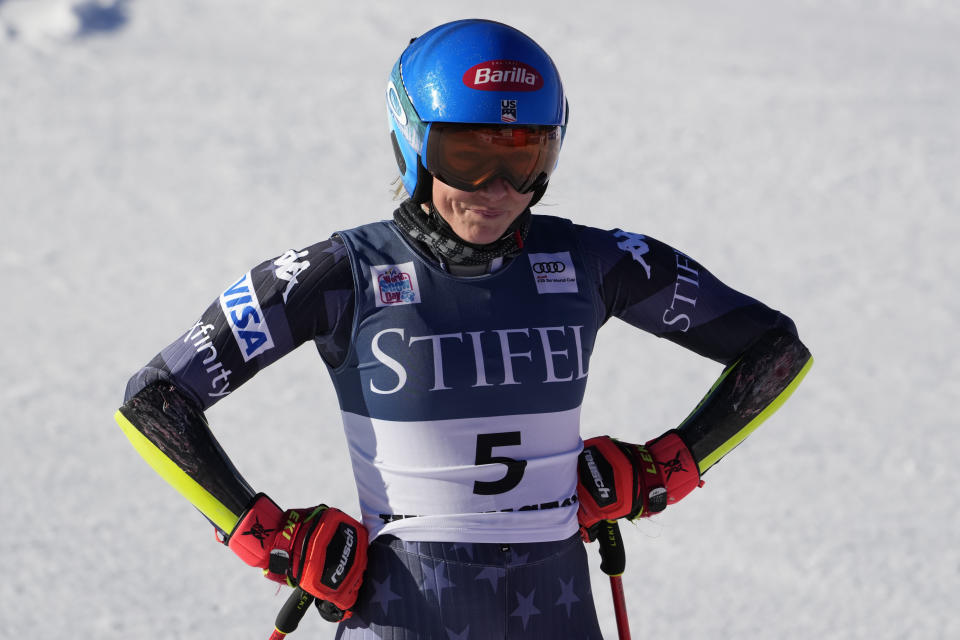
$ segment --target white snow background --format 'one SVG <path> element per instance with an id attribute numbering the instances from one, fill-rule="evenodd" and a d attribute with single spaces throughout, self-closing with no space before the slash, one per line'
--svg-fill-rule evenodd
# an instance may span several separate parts
<path id="1" fill-rule="evenodd" d="M 0 345 L 0 496 L 4 564 L 0 585 L 0 638 L 266 638 L 285 595 L 218 545 L 208 524 L 139 458 L 112 419 L 128 376 L 184 331 L 228 283 L 261 260 L 327 237 L 335 230 L 391 216 L 394 167 L 382 95 L 390 67 L 410 37 L 446 20 L 467 17 L 497 18 L 527 31 L 551 53 L 561 70 L 572 109 L 562 160 L 540 211 L 607 228 L 619 227 L 657 237 L 696 257 L 723 280 L 792 316 L 817 362 L 793 398 L 748 441 L 706 475 L 706 486 L 653 520 L 623 526 L 629 560 L 624 582 L 635 638 L 960 638 L 960 511 L 958 457 L 960 213 L 960 8 L 951 0 L 532 2 L 406 2 L 9 0 L 0 4 L 0 258 L 5 332 Z M 359 515 L 332 384 L 310 344 L 270 368 L 208 413 L 216 435 L 251 483 L 288 507 L 327 502 Z M 606 433 L 641 442 L 679 423 L 720 373 L 720 366 L 612 320 L 599 337 L 583 412 L 585 436 Z M 606 637 L 616 638 L 609 589 L 591 547 L 594 592 Z M 311 613 L 292 638 L 332 638 L 334 627 Z"/>

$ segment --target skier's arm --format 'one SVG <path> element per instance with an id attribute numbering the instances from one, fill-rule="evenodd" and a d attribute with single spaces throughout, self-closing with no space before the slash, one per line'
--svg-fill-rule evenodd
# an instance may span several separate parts
<path id="1" fill-rule="evenodd" d="M 746 438 L 792 394 L 812 364 L 812 357 L 797 335 L 794 323 L 786 316 L 723 284 L 693 259 L 653 239 L 616 230 L 610 233 L 584 228 L 584 244 L 599 272 L 600 294 L 606 317 L 615 317 L 726 365 L 724 371 L 692 413 L 678 426 L 643 446 L 596 439 L 586 442 L 580 470 L 581 522 L 587 530 L 599 520 L 649 515 L 678 500 L 701 484 L 700 476 Z M 617 503 L 610 502 L 607 487 L 616 487 Z M 595 469 L 610 469 L 609 473 L 596 473 Z"/>
<path id="2" fill-rule="evenodd" d="M 275 260 L 263 263 L 232 284 L 185 335 L 166 348 L 129 381 L 125 401 L 114 417 L 141 457 L 218 528 L 226 544 L 248 564 L 262 568 L 268 578 L 297 585 L 326 602 L 326 616 L 345 617 L 355 600 L 365 564 L 366 530 L 350 516 L 322 505 L 308 509 L 282 510 L 264 494 L 255 493 L 226 455 L 208 427 L 204 410 L 230 393 L 259 370 L 312 337 L 322 355 L 330 364 L 337 364 L 352 322 L 352 277 L 340 243 L 334 239 L 301 251 L 288 251 Z M 349 559 L 340 580 L 330 586 L 320 572 L 327 556 Z"/>
<path id="3" fill-rule="evenodd" d="M 726 366 L 712 387 L 690 415 L 674 432 L 689 449 L 701 475 L 750 434 L 786 401 L 812 365 L 811 355 L 799 338 L 793 321 L 785 315 L 726 285 L 693 259 L 650 237 L 640 241 L 642 247 L 625 240 L 628 256 L 620 260 L 612 271 L 620 277 L 606 282 L 615 286 L 614 294 L 608 302 L 608 313 Z M 647 248 L 646 255 L 634 255 Z"/>
<path id="4" fill-rule="evenodd" d="M 222 449 L 211 432 L 204 414 L 187 396 L 171 383 L 157 382 L 144 388 L 122 405 L 115 415 L 115 419 L 136 450 L 157 473 L 201 512 L 223 535 L 233 531 L 241 515 L 254 497 L 255 493 L 234 466 Z"/>
<path id="5" fill-rule="evenodd" d="M 795 334 L 783 328 L 774 328 L 763 334 L 732 364 L 727 367 L 697 407 L 676 429 L 676 433 L 689 449 L 701 475 L 744 440 L 787 400 L 805 376 L 813 362 L 810 352 Z"/>
<path id="6" fill-rule="evenodd" d="M 182 335 L 167 346 L 129 380 L 124 399 L 128 400 L 145 387 L 156 382 L 172 382 L 202 410 L 206 410 L 240 386 L 262 369 L 308 340 L 314 340 L 321 356 L 331 366 L 337 366 L 345 352 L 351 328 L 353 308 L 353 279 L 343 244 L 335 237 L 299 251 L 289 250 L 275 259 L 264 261 L 230 284 L 225 290 Z"/>
<path id="7" fill-rule="evenodd" d="M 606 435 L 586 440 L 579 461 L 579 518 L 582 536 L 589 541 L 597 536 L 601 521 L 651 516 L 681 499 L 702 484 L 701 475 L 747 437 L 789 397 L 813 363 L 810 353 L 793 333 L 777 328 L 766 333 L 733 364 L 727 367 L 702 401 L 680 426 L 643 445 L 613 440 Z"/>
<path id="8" fill-rule="evenodd" d="M 217 442 L 209 428 L 204 411 L 229 394 L 264 367 L 309 339 L 315 339 L 322 356 L 336 366 L 352 321 L 352 277 L 342 244 L 335 237 L 300 251 L 288 251 L 277 258 L 263 262 L 230 285 L 221 296 L 208 307 L 199 320 L 128 381 L 124 404 L 114 417 L 136 449 L 164 479 L 188 499 L 223 533 L 228 535 L 255 494 Z"/>
<path id="9" fill-rule="evenodd" d="M 255 494 L 230 461 L 210 431 L 202 411 L 174 386 L 167 383 L 154 383 L 143 389 L 121 407 L 116 414 L 117 421 L 140 454 L 161 476 L 207 517 L 224 536 L 224 543 L 246 563 L 259 568 L 272 580 L 298 586 L 319 599 L 321 614 L 333 622 L 348 617 L 358 594 L 366 564 L 367 532 L 359 522 L 339 510 L 322 505 L 305 509 L 283 510 L 265 494 Z M 344 563 L 344 575 L 333 584 L 322 574 L 328 556 Z"/>

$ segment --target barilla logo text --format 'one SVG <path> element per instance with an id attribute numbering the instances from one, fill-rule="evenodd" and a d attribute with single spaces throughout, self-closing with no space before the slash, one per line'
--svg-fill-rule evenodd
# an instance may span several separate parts
<path id="1" fill-rule="evenodd" d="M 421 301 L 420 294 L 413 262 L 396 265 L 383 265 L 370 267 L 375 294 L 375 302 L 377 307 L 393 306 L 403 304 L 415 304 Z"/>
<path id="2" fill-rule="evenodd" d="M 532 67 L 523 62 L 514 60 L 493 60 L 480 63 L 467 70 L 463 76 L 463 83 L 468 87 L 473 89 L 491 91 L 519 91 L 526 92 L 540 90 L 543 86 L 543 77 Z"/>
<path id="3" fill-rule="evenodd" d="M 245 362 L 273 348 L 274 343 L 252 283 L 251 273 L 248 272 L 221 295 L 219 300 L 220 306 L 230 325 L 236 342 Z"/>

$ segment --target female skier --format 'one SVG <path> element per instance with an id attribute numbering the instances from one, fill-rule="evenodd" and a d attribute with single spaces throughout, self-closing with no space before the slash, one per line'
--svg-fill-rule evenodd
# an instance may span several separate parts
<path id="1" fill-rule="evenodd" d="M 366 224 L 263 262 L 232 282 L 191 327 L 131 378 L 117 420 L 138 451 L 215 525 L 225 546 L 270 577 L 315 595 L 324 617 L 340 621 L 337 638 L 600 638 L 584 547 L 605 520 L 643 517 L 658 512 L 699 486 L 701 476 L 784 401 L 812 363 L 791 319 L 720 282 L 696 260 L 653 238 L 620 230 L 601 230 L 529 211 L 545 192 L 564 140 L 568 110 L 560 77 L 550 57 L 526 35 L 499 22 L 464 20 L 438 26 L 412 41 L 393 66 L 386 92 L 392 145 L 408 197 L 387 221 Z M 334 508 L 285 509 L 247 483 L 209 431 L 203 412 L 262 369 L 308 340 L 314 341 L 336 387 L 360 503 L 361 522 Z M 725 365 L 719 379 L 685 422 L 642 445 L 602 437 L 580 440 L 579 415 L 597 330 L 612 316 Z"/>

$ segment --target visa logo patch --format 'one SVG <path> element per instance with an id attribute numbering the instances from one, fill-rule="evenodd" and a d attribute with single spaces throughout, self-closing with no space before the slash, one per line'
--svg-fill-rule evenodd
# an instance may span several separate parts
<path id="1" fill-rule="evenodd" d="M 245 362 L 265 352 L 274 347 L 274 343 L 252 284 L 251 272 L 248 272 L 224 292 L 219 298 L 220 306 L 230 325 L 235 340 L 241 351 Z"/>
<path id="2" fill-rule="evenodd" d="M 371 274 L 376 306 L 382 307 L 406 304 L 415 304 L 421 302 L 421 298 L 413 261 L 402 264 L 371 266 Z"/>
<path id="3" fill-rule="evenodd" d="M 561 252 L 557 253 L 534 253 L 528 254 L 537 288 L 539 294 L 556 293 L 576 293 L 578 289 L 574 264 L 569 252 Z"/>

